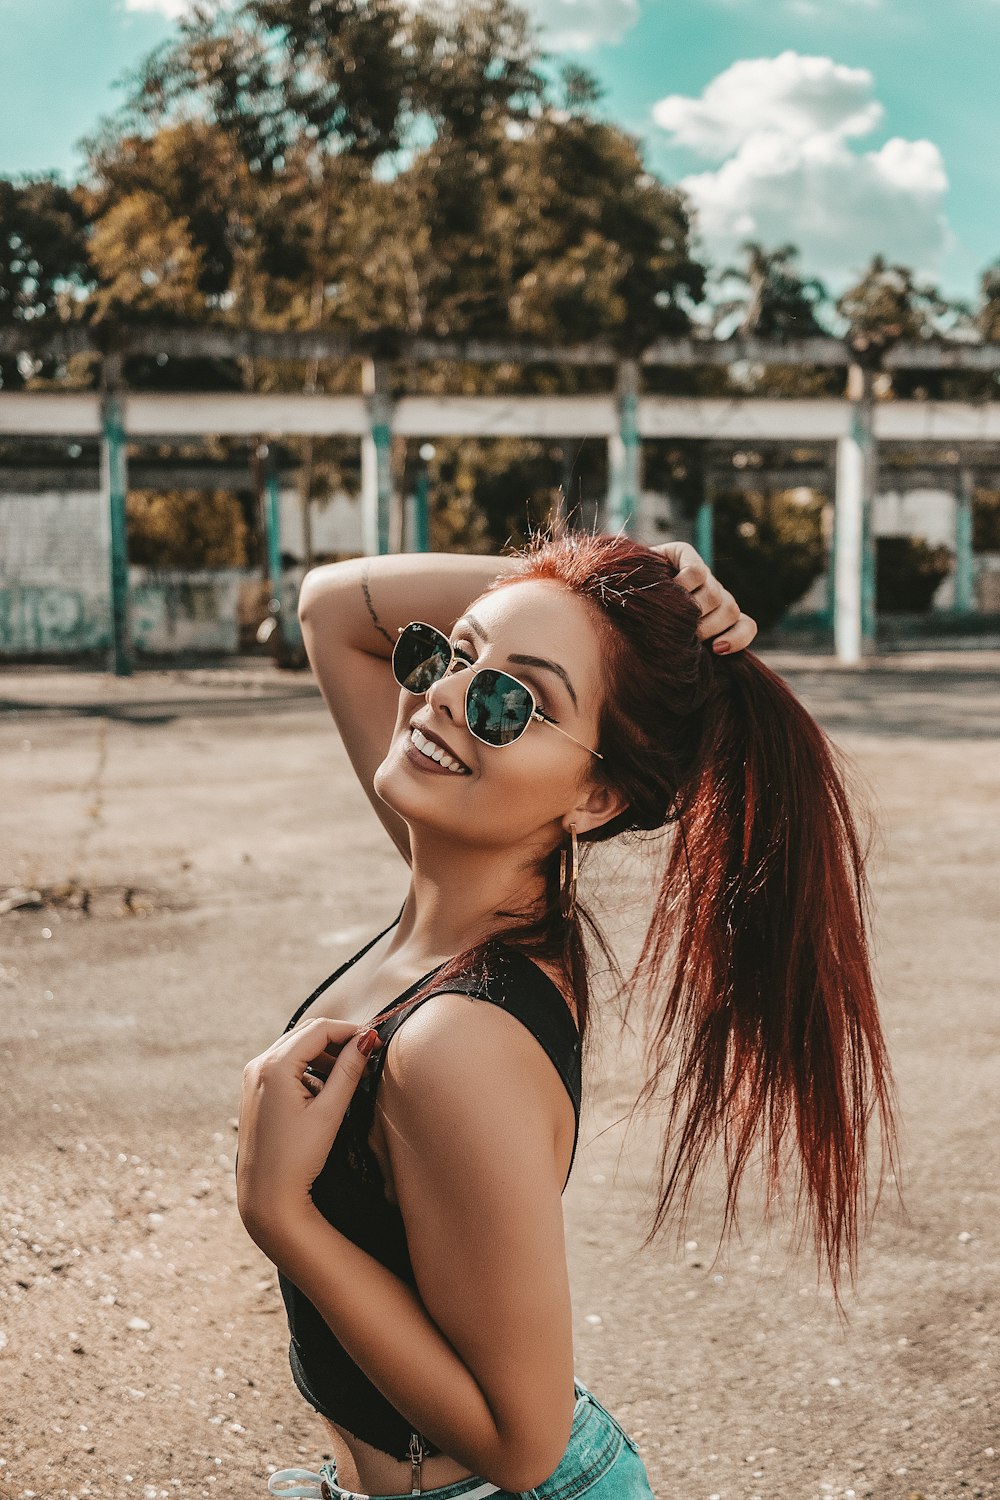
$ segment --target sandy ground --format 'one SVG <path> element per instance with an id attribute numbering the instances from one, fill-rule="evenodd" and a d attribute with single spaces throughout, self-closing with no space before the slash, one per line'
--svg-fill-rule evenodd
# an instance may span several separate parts
<path id="1" fill-rule="evenodd" d="M 272 1269 L 244 1233 L 234 1205 L 235 1118 L 242 1064 L 272 1041 L 309 990 L 398 910 L 406 872 L 365 804 L 310 678 L 248 660 L 224 668 L 148 671 L 123 681 L 103 673 L 20 668 L 0 682 L 3 783 L 0 888 L 38 888 L 45 904 L 0 915 L 0 1496 L 184 1497 L 265 1495 L 270 1470 L 321 1461 L 322 1429 L 289 1380 L 284 1319 Z M 767 1234 L 750 1192 L 742 1235 L 717 1254 L 717 1200 L 710 1186 L 685 1229 L 638 1253 L 658 1144 L 653 1121 L 625 1130 L 622 1119 L 638 1088 L 640 1055 L 608 1008 L 589 1069 L 581 1141 L 565 1203 L 574 1303 L 577 1372 L 637 1437 L 659 1500 L 812 1500 L 1000 1496 L 998 1241 L 1000 755 L 1000 654 L 978 652 L 892 658 L 852 673 L 817 658 L 769 657 L 853 757 L 878 796 L 884 835 L 873 865 L 880 985 L 903 1111 L 906 1215 L 889 1189 L 866 1247 L 846 1329 L 782 1220 Z M 650 872 L 630 853 L 603 872 L 615 908 Z"/>

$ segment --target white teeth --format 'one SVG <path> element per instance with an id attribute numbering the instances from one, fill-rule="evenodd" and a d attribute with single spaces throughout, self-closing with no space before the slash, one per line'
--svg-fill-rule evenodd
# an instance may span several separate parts
<path id="1" fill-rule="evenodd" d="M 430 740 L 414 727 L 410 733 L 411 741 L 422 754 L 438 763 L 455 774 L 466 774 L 465 768 L 438 745 Z"/>

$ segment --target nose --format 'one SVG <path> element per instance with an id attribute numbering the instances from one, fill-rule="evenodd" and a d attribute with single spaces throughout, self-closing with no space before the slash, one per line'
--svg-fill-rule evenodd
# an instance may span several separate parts
<path id="1" fill-rule="evenodd" d="M 461 670 L 466 665 L 457 658 L 445 674 L 427 690 L 426 699 L 435 713 L 439 712 L 453 722 L 461 723 L 464 719 L 464 704 L 466 684 Z"/>

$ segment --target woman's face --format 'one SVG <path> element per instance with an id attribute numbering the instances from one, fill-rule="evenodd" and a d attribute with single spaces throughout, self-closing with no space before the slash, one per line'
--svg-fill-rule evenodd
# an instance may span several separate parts
<path id="1" fill-rule="evenodd" d="M 555 582 L 534 580 L 505 585 L 473 602 L 455 624 L 449 640 L 468 667 L 455 663 L 450 673 L 421 695 L 402 690 L 391 747 L 374 777 L 375 792 L 413 827 L 428 826 L 461 842 L 479 846 L 512 847 L 530 842 L 543 849 L 558 844 L 571 821 L 581 833 L 604 817 L 590 818 L 580 807 L 595 799 L 604 807 L 608 796 L 592 779 L 600 763 L 589 752 L 552 727 L 533 720 L 519 738 L 504 747 L 489 746 L 470 733 L 465 716 L 465 695 L 470 673 L 480 666 L 507 671 L 531 688 L 539 709 L 586 746 L 596 748 L 602 692 L 602 649 L 598 623 L 588 604 Z M 412 728 L 441 744 L 464 769 L 448 770 L 423 755 L 413 742 Z"/>

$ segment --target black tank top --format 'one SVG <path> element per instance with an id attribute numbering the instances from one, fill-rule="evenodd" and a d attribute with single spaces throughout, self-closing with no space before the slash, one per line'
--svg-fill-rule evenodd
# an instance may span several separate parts
<path id="1" fill-rule="evenodd" d="M 510 1011 L 530 1030 L 551 1058 L 573 1102 L 575 1122 L 571 1169 L 578 1141 L 581 1092 L 581 1045 L 573 1015 L 556 985 L 527 956 L 512 947 L 500 946 L 487 979 L 458 976 L 381 1022 L 373 1018 L 383 1044 L 361 1078 L 325 1164 L 311 1191 L 316 1207 L 336 1229 L 416 1289 L 402 1214 L 385 1196 L 382 1172 L 368 1142 L 374 1119 L 375 1094 L 391 1035 L 431 993 L 459 992 L 485 999 Z M 281 1272 L 278 1277 L 291 1335 L 289 1357 L 293 1380 L 312 1408 L 364 1441 L 402 1461 L 410 1457 L 411 1422 L 392 1405 L 349 1356 L 315 1306 Z M 321 984 L 296 1011 L 284 1030 L 290 1030 L 309 1006 L 399 921 L 401 914 Z M 416 992 L 438 972 L 434 969 L 383 1008 L 388 1010 Z M 427 1458 L 443 1451 L 420 1434 Z"/>

